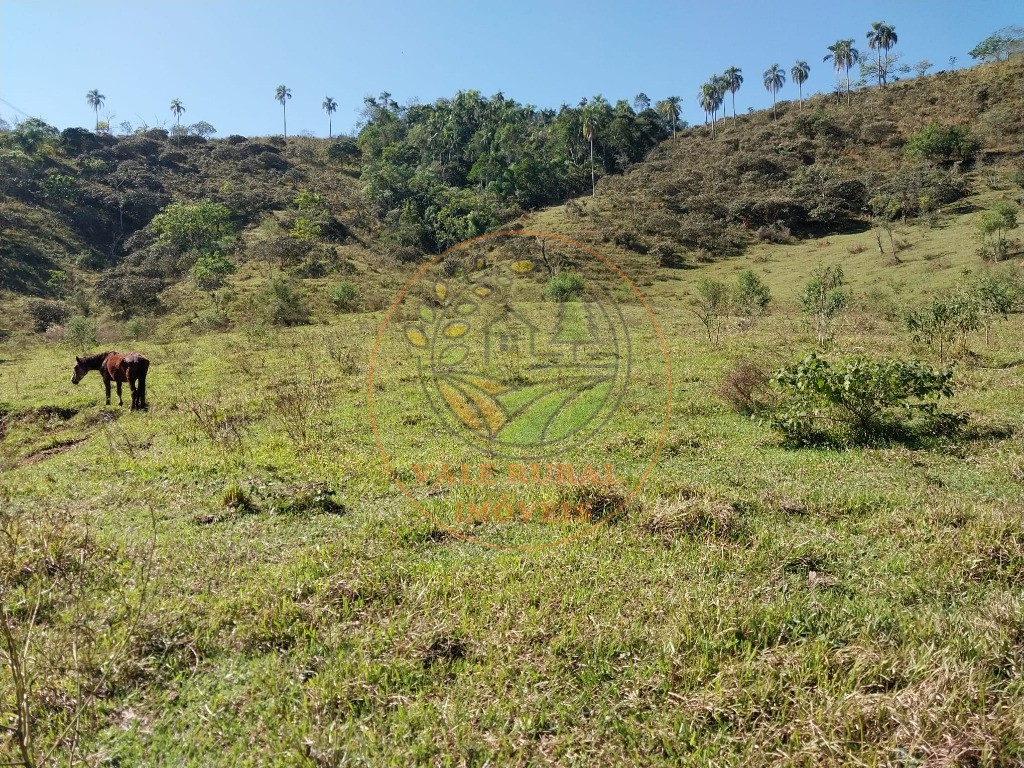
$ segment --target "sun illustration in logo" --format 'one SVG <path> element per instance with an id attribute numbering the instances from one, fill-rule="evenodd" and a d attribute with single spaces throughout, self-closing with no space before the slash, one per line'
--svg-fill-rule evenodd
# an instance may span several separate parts
<path id="1" fill-rule="evenodd" d="M 520 299 L 514 283 L 534 271 L 534 264 L 526 259 L 504 265 L 488 266 L 482 263 L 464 275 L 435 282 L 417 304 L 416 317 L 401 327 L 404 338 L 416 357 L 423 394 L 448 432 L 490 455 L 511 458 L 541 458 L 586 441 L 613 415 L 625 391 L 629 370 L 629 334 L 617 306 L 600 285 L 581 285 L 570 300 L 556 302 Z"/>

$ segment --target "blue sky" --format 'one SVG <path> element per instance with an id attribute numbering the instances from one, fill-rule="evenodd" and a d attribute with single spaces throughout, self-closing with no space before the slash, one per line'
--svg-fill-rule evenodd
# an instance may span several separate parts
<path id="1" fill-rule="evenodd" d="M 956 55 L 958 68 L 972 63 L 966 52 L 996 29 L 1024 22 L 1023 0 L 899 0 L 746 2 L 738 0 L 605 2 L 601 1 L 421 2 L 398 0 L 261 2 L 229 0 L 0 0 L 0 100 L 0 115 L 9 122 L 24 116 L 10 106 L 62 128 L 94 124 L 84 94 L 95 87 L 107 97 L 100 116 L 111 116 L 112 124 L 172 125 L 169 101 L 179 97 L 187 108 L 182 122 L 208 121 L 219 134 L 264 135 L 281 132 L 281 108 L 273 99 L 277 84 L 290 86 L 289 134 L 305 130 L 326 136 L 328 120 L 320 107 L 326 94 L 338 101 L 334 132 L 354 130 L 365 95 L 387 90 L 400 102 L 427 102 L 471 88 L 488 95 L 499 91 L 521 102 L 552 108 L 600 93 L 613 102 L 644 91 L 654 100 L 673 94 L 683 97 L 683 117 L 692 123 L 704 120 L 694 97 L 702 81 L 731 65 L 742 68 L 746 81 L 737 96 L 737 110 L 770 105 L 760 74 L 775 62 L 787 71 L 796 59 L 806 59 L 812 68 L 808 91 L 831 90 L 835 75 L 822 58 L 836 39 L 853 37 L 861 49 L 872 20 L 895 24 L 904 61 L 930 60 L 943 70 Z M 779 98 L 796 97 L 788 82 Z"/>

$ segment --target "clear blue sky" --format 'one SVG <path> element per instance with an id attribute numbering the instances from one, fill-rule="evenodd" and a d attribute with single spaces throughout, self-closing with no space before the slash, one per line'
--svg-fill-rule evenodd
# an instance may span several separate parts
<path id="1" fill-rule="evenodd" d="M 645 91 L 654 100 L 673 94 L 683 97 L 683 117 L 692 123 L 704 120 L 694 98 L 702 81 L 731 65 L 742 68 L 746 81 L 737 96 L 737 110 L 771 104 L 760 74 L 775 62 L 787 71 L 797 58 L 811 64 L 810 91 L 831 90 L 835 75 L 822 58 L 836 39 L 853 37 L 861 50 L 872 20 L 895 25 L 905 63 L 928 59 L 944 70 L 953 55 L 959 68 L 971 64 L 967 51 L 999 27 L 1024 23 L 1023 0 L 906 0 L 839 2 L 833 0 L 674 2 L 667 0 L 627 2 L 544 0 L 433 2 L 394 0 L 264 2 L 260 0 L 0 0 L 0 100 L 0 115 L 10 122 L 22 116 L 10 106 L 62 128 L 94 124 L 84 94 L 95 87 L 107 97 L 100 116 L 111 116 L 111 124 L 171 125 L 170 100 L 179 97 L 187 108 L 182 122 L 208 121 L 219 134 L 264 135 L 281 132 L 281 108 L 273 99 L 277 84 L 290 86 L 289 134 L 307 130 L 326 136 L 328 122 L 320 106 L 326 94 L 338 101 L 334 132 L 354 130 L 365 95 L 389 90 L 399 102 L 427 102 L 472 88 L 488 96 L 498 91 L 521 102 L 552 108 L 600 93 L 613 102 Z M 788 82 L 780 97 L 796 96 Z"/>

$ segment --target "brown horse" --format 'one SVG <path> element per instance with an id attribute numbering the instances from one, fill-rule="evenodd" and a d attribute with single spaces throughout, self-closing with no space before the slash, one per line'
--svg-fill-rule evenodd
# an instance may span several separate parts
<path id="1" fill-rule="evenodd" d="M 77 357 L 71 381 L 76 386 L 90 370 L 98 370 L 103 378 L 106 390 L 106 403 L 109 407 L 111 400 L 111 381 L 116 383 L 119 405 L 123 406 L 122 393 L 122 383 L 128 382 L 132 395 L 131 410 L 146 409 L 146 377 L 150 360 L 138 353 L 131 353 L 123 355 L 113 350 L 84 357 Z"/>

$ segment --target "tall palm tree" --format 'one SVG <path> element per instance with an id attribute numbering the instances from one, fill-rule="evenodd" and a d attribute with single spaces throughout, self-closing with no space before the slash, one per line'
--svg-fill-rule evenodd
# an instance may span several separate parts
<path id="1" fill-rule="evenodd" d="M 180 130 L 180 115 L 186 111 L 180 99 L 174 98 L 170 104 L 170 109 L 176 118 L 176 125 Z"/>
<path id="2" fill-rule="evenodd" d="M 327 96 L 323 102 L 322 107 L 329 116 L 329 139 L 332 139 L 332 116 L 337 108 L 337 103 L 331 96 Z"/>
<path id="3" fill-rule="evenodd" d="M 94 109 L 96 120 L 95 130 L 98 131 L 98 109 L 104 105 L 105 100 L 105 96 L 99 93 L 98 89 L 93 89 L 87 93 L 87 103 Z"/>
<path id="4" fill-rule="evenodd" d="M 846 79 L 847 102 L 850 103 L 850 68 L 860 60 L 859 51 L 853 47 L 853 39 L 838 40 L 827 49 L 831 52 L 824 57 L 823 61 L 832 61 L 837 73 L 837 85 L 840 85 L 839 76 L 845 69 Z"/>
<path id="5" fill-rule="evenodd" d="M 883 22 L 872 22 L 872 28 L 866 35 L 871 50 L 878 50 L 877 73 L 878 82 L 881 87 L 886 83 L 888 71 L 888 52 L 897 43 L 898 39 L 894 26 L 888 25 Z M 885 58 L 885 66 L 883 66 L 883 50 Z"/>
<path id="6" fill-rule="evenodd" d="M 715 116 L 721 102 L 716 87 L 710 82 L 702 85 L 698 94 L 698 101 L 705 113 L 705 121 L 707 125 L 708 115 Z M 716 122 L 712 119 L 712 139 L 716 139 Z"/>
<path id="7" fill-rule="evenodd" d="M 676 136 L 676 127 L 680 112 L 681 97 L 676 96 L 670 96 L 665 99 L 657 103 L 657 111 L 671 126 L 673 138 Z"/>
<path id="8" fill-rule="evenodd" d="M 723 74 L 723 76 L 727 84 L 727 88 L 732 98 L 732 104 L 734 120 L 734 125 L 736 121 L 735 94 L 740 88 L 743 82 L 742 70 L 731 65 Z"/>
<path id="9" fill-rule="evenodd" d="M 724 97 L 728 90 L 728 80 L 722 75 L 713 75 L 709 82 L 713 90 L 714 98 L 713 125 L 713 135 L 716 131 L 717 115 L 718 109 L 723 107 L 724 103 Z M 723 110 L 723 118 L 724 116 L 724 108 Z"/>
<path id="10" fill-rule="evenodd" d="M 777 119 L 776 102 L 776 97 L 777 93 L 785 83 L 785 71 L 777 64 L 773 64 L 769 69 L 764 72 L 763 77 L 764 87 L 772 94 L 773 102 L 773 119 Z"/>
<path id="11" fill-rule="evenodd" d="M 589 143 L 590 151 L 590 159 L 592 179 L 592 196 L 596 197 L 596 179 L 594 163 L 594 141 L 597 124 L 596 115 L 593 109 L 589 108 L 584 108 L 582 116 L 582 132 L 584 140 Z"/>
<path id="12" fill-rule="evenodd" d="M 792 68 L 790 73 L 793 81 L 798 85 L 800 104 L 802 110 L 802 86 L 809 76 L 810 68 L 807 62 L 799 59 Z"/>
<path id="13" fill-rule="evenodd" d="M 284 85 L 279 85 L 276 89 L 275 99 L 282 105 L 283 110 L 284 132 L 284 138 L 287 139 L 286 103 L 292 96 L 290 89 Z"/>

